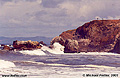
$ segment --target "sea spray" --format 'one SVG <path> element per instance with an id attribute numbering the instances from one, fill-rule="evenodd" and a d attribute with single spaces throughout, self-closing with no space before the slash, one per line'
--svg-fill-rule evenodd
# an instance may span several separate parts
<path id="1" fill-rule="evenodd" d="M 63 46 L 60 44 L 56 42 L 53 44 L 54 48 L 52 48 L 52 49 L 46 46 L 44 46 L 41 48 L 43 51 L 47 51 L 53 54 L 64 54 L 64 46 Z"/>

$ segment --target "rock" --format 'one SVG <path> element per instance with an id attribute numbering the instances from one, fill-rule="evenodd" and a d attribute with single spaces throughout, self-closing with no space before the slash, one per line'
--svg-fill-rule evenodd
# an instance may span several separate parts
<path id="1" fill-rule="evenodd" d="M 95 51 L 99 52 L 103 51 L 107 52 L 111 50 L 115 46 L 114 42 L 115 43 L 116 36 L 120 31 L 120 20 L 96 20 L 89 22 L 80 27 L 77 28 L 75 34 L 75 39 L 79 40 L 82 39 L 88 39 L 92 41 L 85 47 L 87 47 L 89 48 L 86 48 L 88 52 L 89 51 Z M 81 51 L 84 49 L 79 49 L 79 51 Z M 114 46 L 111 46 L 112 45 Z"/>
<path id="2" fill-rule="evenodd" d="M 95 20 L 91 21 L 77 28 L 78 29 L 70 30 L 66 31 L 59 35 L 59 37 L 57 37 L 57 40 L 55 36 L 54 41 L 51 42 L 60 42 L 60 45 L 62 41 L 65 47 L 65 52 L 68 52 L 66 51 L 71 52 L 69 51 L 73 52 L 77 52 L 75 51 L 82 52 L 108 52 L 113 50 L 116 46 L 119 47 L 118 45 L 117 45 L 119 41 L 117 43 L 117 38 L 119 38 L 120 37 L 119 32 L 120 34 L 120 20 Z M 72 45 L 70 48 L 70 45 L 68 49 L 67 45 L 68 47 L 68 44 L 65 44 L 66 40 L 69 40 L 67 39 L 76 40 L 77 40 L 78 44 L 78 50 L 73 49 L 69 49 L 74 47 Z"/>
<path id="3" fill-rule="evenodd" d="M 8 50 L 8 51 L 12 49 L 8 46 L 6 44 L 5 46 L 4 44 L 3 50 Z"/>
<path id="4" fill-rule="evenodd" d="M 78 47 L 79 49 L 78 42 L 79 41 L 75 40 L 67 39 L 65 42 L 65 47 L 64 52 L 67 53 L 73 53 L 78 52 Z"/>
<path id="5" fill-rule="evenodd" d="M 51 44 L 52 45 L 56 42 L 61 43 L 59 44 L 63 45 L 65 44 L 65 40 L 60 36 L 56 36 L 56 37 L 52 39 Z"/>
<path id="6" fill-rule="evenodd" d="M 26 50 L 39 49 L 42 47 L 39 43 L 40 42 L 28 40 L 29 41 L 17 41 L 17 40 L 13 42 L 13 45 L 14 49 L 21 50 Z"/>
<path id="7" fill-rule="evenodd" d="M 60 37 L 64 39 L 64 40 L 69 39 L 73 39 L 76 31 L 76 29 L 72 29 L 74 30 L 70 30 L 63 32 L 64 33 L 60 34 Z"/>
<path id="8" fill-rule="evenodd" d="M 50 45 L 49 48 L 52 49 L 55 47 L 52 45 Z"/>
<path id="9" fill-rule="evenodd" d="M 6 44 L 2 44 L 0 45 L 4 47 L 5 45 Z"/>
<path id="10" fill-rule="evenodd" d="M 80 39 L 78 43 L 79 48 L 78 51 L 81 52 L 87 52 L 88 50 L 88 45 L 90 44 L 91 40 L 89 39 Z"/>
<path id="11" fill-rule="evenodd" d="M 47 44 L 46 44 L 42 41 L 40 41 L 40 45 L 41 44 L 45 46 L 47 46 Z"/>

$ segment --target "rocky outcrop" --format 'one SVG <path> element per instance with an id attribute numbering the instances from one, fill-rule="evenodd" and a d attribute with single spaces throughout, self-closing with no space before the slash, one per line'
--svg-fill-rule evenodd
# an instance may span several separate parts
<path id="1" fill-rule="evenodd" d="M 39 42 L 35 41 L 27 40 L 29 41 L 17 41 L 17 40 L 13 42 L 13 45 L 14 49 L 21 50 L 27 50 L 40 49 L 42 47 Z"/>
<path id="2" fill-rule="evenodd" d="M 118 38 L 120 37 L 119 32 L 120 34 L 120 20 L 94 20 L 92 21 L 91 21 L 87 23 L 86 23 L 82 26 L 78 27 L 77 29 L 71 30 L 66 31 L 59 35 L 59 39 L 60 38 L 63 40 L 58 39 L 57 42 L 61 42 L 61 41 L 64 43 L 61 44 L 65 46 L 65 47 L 64 51 L 67 52 L 68 52 L 68 49 L 70 53 L 71 52 L 97 52 L 95 51 L 100 52 L 104 52 L 102 51 L 106 52 L 113 51 L 111 50 L 115 49 L 116 45 L 119 49 L 120 46 L 118 45 L 117 45 L 119 41 Z M 77 51 L 76 49 L 72 50 L 74 49 L 69 49 L 72 48 L 73 48 L 73 46 L 69 46 L 69 48 L 67 46 L 69 45 L 66 43 L 65 43 L 67 39 L 71 39 L 68 41 L 72 40 L 70 41 L 76 40 L 78 42 L 78 46 L 74 46 L 77 47 Z M 52 42 L 52 45 L 55 41 L 53 42 L 54 41 L 50 41 Z M 74 44 L 74 42 L 71 43 Z"/>

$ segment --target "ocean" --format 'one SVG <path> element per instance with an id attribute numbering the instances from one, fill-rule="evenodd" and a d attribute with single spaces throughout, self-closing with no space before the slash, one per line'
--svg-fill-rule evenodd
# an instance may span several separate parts
<path id="1" fill-rule="evenodd" d="M 30 50 L 18 51 L 9 51 L 0 54 L 0 78 L 120 78 L 120 58 L 120 54 L 111 53 L 101 52 L 92 52 L 84 53 L 86 52 L 78 53 L 64 53 L 64 47 L 57 43 L 53 45 L 56 47 L 53 49 L 51 49 L 46 46 L 44 46 L 40 49 L 29 51 Z"/>

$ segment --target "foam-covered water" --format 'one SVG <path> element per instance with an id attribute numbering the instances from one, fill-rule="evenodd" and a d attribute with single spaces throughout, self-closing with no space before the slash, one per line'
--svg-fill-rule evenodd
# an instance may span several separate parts
<path id="1" fill-rule="evenodd" d="M 2 68 L 6 68 L 15 67 L 15 64 L 12 62 L 8 61 L 0 60 L 0 70 Z"/>
<path id="2" fill-rule="evenodd" d="M 23 54 L 34 55 L 47 55 L 40 49 L 36 49 L 38 50 L 31 50 L 33 51 L 28 50 L 18 51 Z"/>
<path id="3" fill-rule="evenodd" d="M 53 49 L 51 49 L 46 46 L 44 46 L 40 49 L 35 50 L 31 51 L 27 50 L 18 52 L 7 52 L 0 54 L 0 78 L 5 74 L 6 75 L 15 75 L 13 74 L 22 75 L 27 75 L 27 78 L 92 78 L 90 77 L 85 77 L 82 75 L 89 74 L 110 74 L 108 75 L 115 74 L 120 74 L 120 55 L 118 54 L 113 53 L 97 52 L 79 53 L 68 54 L 63 52 L 64 47 L 61 45 L 57 43 L 55 43 Z M 120 76 L 117 76 L 113 78 L 120 78 Z M 104 78 L 102 77 L 93 77 L 96 78 Z M 112 78 L 110 77 L 103 77 L 106 78 Z"/>

